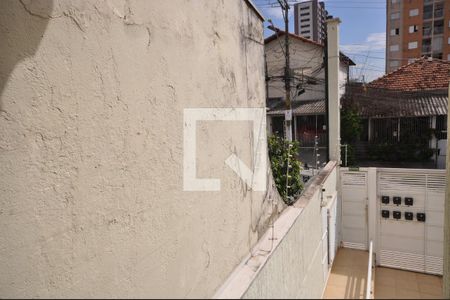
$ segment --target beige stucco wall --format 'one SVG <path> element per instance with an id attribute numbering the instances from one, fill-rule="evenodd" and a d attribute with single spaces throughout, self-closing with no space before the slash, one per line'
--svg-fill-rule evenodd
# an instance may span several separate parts
<path id="1" fill-rule="evenodd" d="M 252 250 L 251 254 L 242 261 L 215 296 L 218 299 L 242 298 L 251 299 L 317 299 L 322 297 L 330 269 L 328 262 L 327 208 L 322 207 L 332 203 L 331 202 L 337 193 L 338 168 L 335 162 L 329 162 L 309 184 L 294 206 L 288 207 Z"/>
<path id="2" fill-rule="evenodd" d="M 322 222 L 321 205 L 322 199 L 327 199 L 327 195 L 331 195 L 336 192 L 337 184 L 337 168 L 333 166 L 332 170 L 326 170 L 327 176 L 326 180 L 312 188 L 307 189 L 298 206 L 289 207 L 290 210 L 300 210 L 299 216 L 295 220 L 287 234 L 282 239 L 279 246 L 271 255 L 268 261 L 253 281 L 243 298 L 252 299 L 317 299 L 321 298 L 327 282 L 329 269 L 327 258 L 327 245 L 322 242 L 323 233 L 327 230 L 323 226 Z M 281 218 L 289 215 L 288 210 Z M 306 205 L 302 205 L 302 201 L 308 201 Z M 326 191 L 322 197 L 322 188 Z"/>
<path id="3" fill-rule="evenodd" d="M 249 250 L 267 226 L 267 219 L 274 214 L 270 201 L 278 196 L 274 193 L 252 192 L 223 162 L 233 151 L 251 167 L 251 122 L 198 122 L 198 177 L 222 179 L 221 192 L 183 192 L 183 109 L 202 107 L 265 107 L 262 22 L 244 1 L 178 0 L 127 1 L 123 0 L 87 1 L 11 0 L 0 3 L 0 297 L 210 297 Z"/>

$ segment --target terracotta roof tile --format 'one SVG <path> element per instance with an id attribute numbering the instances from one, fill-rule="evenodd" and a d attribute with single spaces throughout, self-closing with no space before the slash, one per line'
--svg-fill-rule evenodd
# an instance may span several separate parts
<path id="1" fill-rule="evenodd" d="M 325 99 L 319 99 L 317 100 L 309 100 L 293 101 L 292 103 L 293 115 L 316 115 L 325 114 Z M 286 110 L 285 106 L 285 102 L 280 100 L 269 110 L 268 115 L 284 115 Z"/>
<path id="2" fill-rule="evenodd" d="M 368 84 L 369 87 L 400 91 L 416 91 L 431 90 L 448 89 L 450 74 L 450 62 L 437 59 L 430 59 L 423 57 L 392 72 L 380 78 L 375 80 Z"/>

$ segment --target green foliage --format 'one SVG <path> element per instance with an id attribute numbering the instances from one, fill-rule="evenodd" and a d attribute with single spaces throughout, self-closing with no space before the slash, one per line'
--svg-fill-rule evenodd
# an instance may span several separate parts
<path id="1" fill-rule="evenodd" d="M 290 143 L 285 139 L 275 136 L 271 136 L 268 141 L 269 151 L 269 155 L 273 174 L 276 186 L 285 203 L 288 205 L 292 205 L 296 200 L 303 189 L 303 183 L 301 174 L 302 166 L 301 162 L 297 158 L 299 151 L 299 143 L 296 141 Z M 289 160 L 289 178 L 288 182 L 289 188 L 286 189 L 287 180 L 286 179 L 288 164 Z"/>
<path id="2" fill-rule="evenodd" d="M 351 166 L 356 164 L 356 155 L 354 145 L 361 133 L 362 129 L 361 123 L 362 121 L 356 110 L 351 108 L 341 110 L 341 144 L 347 144 L 347 165 Z M 342 147 L 341 152 L 341 158 L 344 164 L 345 162 L 345 147 Z"/>
<path id="3" fill-rule="evenodd" d="M 352 109 L 345 109 L 341 111 L 341 138 L 342 142 L 350 144 L 355 142 L 360 135 L 362 130 L 361 119 L 356 110 Z"/>
<path id="4" fill-rule="evenodd" d="M 417 162 L 421 162 L 428 161 L 433 155 L 435 152 L 426 145 L 422 144 L 407 144 L 403 143 L 397 144 L 382 143 L 380 144 L 374 144 L 370 145 L 369 150 L 369 159 L 376 161 L 396 161 Z"/>
<path id="5" fill-rule="evenodd" d="M 376 161 L 392 161 L 419 162 L 424 162 L 429 161 L 434 154 L 434 150 L 429 148 L 428 144 L 434 130 L 429 130 L 416 132 L 409 130 L 405 130 L 401 132 L 401 141 L 397 143 L 383 143 L 373 144 L 369 146 L 369 159 Z"/>

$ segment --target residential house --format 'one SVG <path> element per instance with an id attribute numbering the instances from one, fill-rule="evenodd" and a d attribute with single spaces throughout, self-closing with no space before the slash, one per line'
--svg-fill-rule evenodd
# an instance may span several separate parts
<path id="1" fill-rule="evenodd" d="M 426 167 L 445 167 L 444 161 L 447 133 L 447 119 L 448 89 L 450 70 L 450 62 L 437 59 L 423 57 L 388 74 L 373 81 L 366 86 L 359 85 L 350 87 L 344 101 L 344 106 L 356 108 L 363 119 L 363 131 L 357 145 L 357 150 L 360 160 L 411 161 L 433 161 L 434 163 Z"/>
<path id="2" fill-rule="evenodd" d="M 325 66 L 324 61 L 325 49 L 324 45 L 289 32 L 290 60 L 293 80 L 292 84 L 293 134 L 294 139 L 300 141 L 302 149 L 300 156 L 301 160 L 308 164 L 315 164 L 315 148 L 316 136 L 318 141 L 319 151 L 325 157 L 327 142 L 326 98 Z M 265 39 L 265 47 L 267 64 L 268 82 L 268 116 L 267 120 L 269 134 L 275 134 L 284 135 L 285 94 L 284 79 L 285 58 L 284 51 L 285 32 L 277 29 L 277 32 Z M 344 94 L 346 84 L 349 78 L 350 67 L 356 65 L 353 61 L 342 53 L 340 53 L 339 86 L 339 97 Z"/>

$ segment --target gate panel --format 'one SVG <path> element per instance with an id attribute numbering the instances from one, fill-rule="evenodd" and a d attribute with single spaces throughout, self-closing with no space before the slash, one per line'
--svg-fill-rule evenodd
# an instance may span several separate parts
<path id="1" fill-rule="evenodd" d="M 432 170 L 381 169 L 379 169 L 377 182 L 378 232 L 379 265 L 383 266 L 433 274 L 442 274 L 443 258 L 443 215 L 445 191 L 445 173 Z M 414 202 L 412 206 L 405 206 L 405 197 L 412 197 Z M 426 218 L 425 222 L 418 222 L 417 213 L 425 213 Z M 409 221 L 405 219 L 405 212 L 413 213 L 414 219 Z M 382 196 L 388 196 L 390 200 L 389 204 L 384 204 L 380 201 Z M 382 218 L 381 213 L 382 209 L 390 212 L 389 218 Z M 393 197 L 401 197 L 401 204 L 396 206 L 393 202 Z M 393 212 L 401 212 L 401 219 L 393 219 Z"/>
<path id="2" fill-rule="evenodd" d="M 342 239 L 344 247 L 363 250 L 367 250 L 368 240 L 367 207 L 367 172 L 363 171 L 341 171 L 342 212 Z"/>

